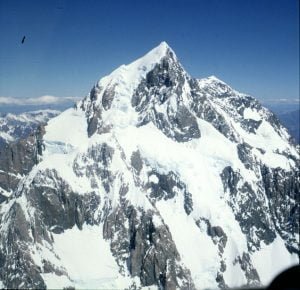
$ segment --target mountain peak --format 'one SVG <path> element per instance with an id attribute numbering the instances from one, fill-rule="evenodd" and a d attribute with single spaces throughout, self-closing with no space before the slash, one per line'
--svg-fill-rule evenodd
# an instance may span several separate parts
<path id="1" fill-rule="evenodd" d="M 143 75 L 150 70 L 165 57 L 170 57 L 177 61 L 177 58 L 175 53 L 168 44 L 163 40 L 159 45 L 155 47 L 147 53 L 129 64 L 125 65 L 125 63 L 116 69 L 109 75 L 99 80 L 98 86 L 103 86 L 103 83 L 111 82 L 113 78 L 119 79 L 121 75 L 125 73 L 130 75 L 133 79 L 138 76 Z"/>
<path id="2" fill-rule="evenodd" d="M 210 76 L 199 80 L 210 84 L 213 83 L 217 83 L 222 84 L 227 86 L 229 85 L 214 75 L 212 75 Z"/>
<path id="3" fill-rule="evenodd" d="M 164 46 L 170 48 L 170 47 L 166 41 L 162 41 L 159 45 L 160 46 Z"/>
<path id="4" fill-rule="evenodd" d="M 164 40 L 156 47 L 151 50 L 146 54 L 128 65 L 122 65 L 109 75 L 102 78 L 98 82 L 93 88 L 90 93 L 79 105 L 86 111 L 89 118 L 89 124 L 94 129 L 89 129 L 89 137 L 99 128 L 124 127 L 131 125 L 135 125 L 139 124 L 141 116 L 139 110 L 136 106 L 146 94 L 149 94 L 143 103 L 145 107 L 147 103 L 151 107 L 154 103 L 158 102 L 162 105 L 165 101 L 163 96 L 157 97 L 154 91 L 158 89 L 173 91 L 183 87 L 187 77 L 187 74 L 179 62 L 174 52 Z M 95 113 L 95 107 L 97 112 L 101 112 L 101 119 L 99 113 Z M 147 92 L 142 92 L 145 88 Z M 90 124 L 98 124 L 96 126 Z"/>
<path id="5" fill-rule="evenodd" d="M 149 53 L 151 52 L 155 52 L 155 53 L 165 56 L 169 50 L 170 51 L 173 53 L 174 53 L 174 52 L 170 46 L 169 46 L 167 42 L 163 41 L 159 44 L 159 45 L 152 49 Z"/>
<path id="6" fill-rule="evenodd" d="M 212 81 L 221 82 L 224 82 L 218 78 L 214 75 L 210 75 L 212 76 L 210 76 L 206 78 Z"/>
<path id="7" fill-rule="evenodd" d="M 239 93 L 236 91 L 230 86 L 226 83 L 215 76 L 213 75 L 210 76 L 205 78 L 198 79 L 198 83 L 201 89 L 202 88 L 203 89 L 204 88 L 209 90 L 212 95 L 215 95 L 215 93 L 213 93 L 213 91 L 218 93 L 219 94 L 223 95 L 226 92 L 234 92 Z"/>
<path id="8" fill-rule="evenodd" d="M 100 79 L 92 90 L 88 98 L 94 101 L 98 104 L 102 101 L 103 93 L 110 91 L 114 91 L 118 97 L 118 107 L 119 105 L 123 108 L 122 111 L 126 107 L 131 106 L 130 103 L 131 97 L 134 91 L 143 79 L 145 79 L 147 74 L 154 69 L 154 67 L 160 63 L 164 59 L 168 58 L 170 63 L 177 63 L 178 61 L 176 56 L 174 52 L 167 43 L 164 41 L 157 46 L 141 57 L 130 63 L 126 65 L 124 64 L 117 68 L 110 74 Z M 126 106 L 125 106 L 124 102 L 127 102 Z"/>
<path id="9" fill-rule="evenodd" d="M 170 57 L 174 59 L 174 60 L 178 60 L 175 53 L 169 45 L 164 41 L 162 41 L 159 45 L 155 47 L 143 56 L 127 66 L 128 67 L 136 67 L 136 65 L 140 66 L 144 66 L 148 67 L 150 65 L 151 67 L 156 64 L 160 62 L 162 58 L 166 57 Z"/>

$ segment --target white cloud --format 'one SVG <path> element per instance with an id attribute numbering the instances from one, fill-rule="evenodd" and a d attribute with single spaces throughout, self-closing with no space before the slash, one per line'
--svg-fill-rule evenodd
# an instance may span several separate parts
<path id="1" fill-rule="evenodd" d="M 264 99 L 260 101 L 265 104 L 265 103 L 272 104 L 299 104 L 300 102 L 300 100 L 297 98 L 275 98 L 277 99 L 273 98 L 275 99 Z"/>
<path id="2" fill-rule="evenodd" d="M 75 102 L 79 100 L 81 98 L 77 97 L 59 97 L 47 95 L 43 96 L 42 96 L 34 98 L 22 98 L 4 97 L 0 97 L 0 105 L 17 105 L 21 106 L 28 105 L 42 105 L 59 104 Z"/>

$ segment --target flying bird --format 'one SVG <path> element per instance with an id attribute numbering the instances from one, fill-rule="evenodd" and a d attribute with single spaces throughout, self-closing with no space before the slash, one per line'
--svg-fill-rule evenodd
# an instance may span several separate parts
<path id="1" fill-rule="evenodd" d="M 25 40 L 26 37 L 24 35 L 21 42 L 23 44 Z"/>

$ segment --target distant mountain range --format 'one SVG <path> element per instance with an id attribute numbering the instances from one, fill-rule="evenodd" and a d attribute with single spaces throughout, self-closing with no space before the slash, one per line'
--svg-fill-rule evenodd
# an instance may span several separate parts
<path id="1" fill-rule="evenodd" d="M 23 113 L 19 114 L 7 113 L 2 113 L 0 116 L 0 147 L 11 142 L 15 142 L 20 139 L 25 139 L 36 130 L 38 126 L 47 124 L 48 120 L 58 115 L 61 112 L 56 110 L 51 110 L 41 110 Z"/>
<path id="2" fill-rule="evenodd" d="M 69 102 L 67 103 L 59 104 L 55 104 L 35 105 L 20 105 L 0 104 L 0 117 L 4 117 L 5 115 L 9 113 L 17 115 L 24 113 L 36 111 L 43 111 L 47 110 L 54 111 L 62 111 L 67 109 L 71 107 L 76 103 L 74 102 Z"/>

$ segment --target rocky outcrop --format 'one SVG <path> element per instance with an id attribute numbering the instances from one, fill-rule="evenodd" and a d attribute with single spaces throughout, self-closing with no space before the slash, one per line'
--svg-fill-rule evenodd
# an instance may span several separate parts
<path id="1" fill-rule="evenodd" d="M 236 133 L 234 131 L 225 119 L 214 107 L 211 103 L 206 92 L 201 89 L 200 88 L 197 80 L 191 78 L 190 82 L 192 103 L 191 104 L 191 110 L 195 113 L 197 117 L 206 121 L 213 125 L 218 131 L 226 137 L 233 141 L 237 141 Z"/>
<path id="2" fill-rule="evenodd" d="M 236 219 L 239 223 L 243 232 L 247 237 L 249 251 L 254 251 L 260 248 L 260 244 L 262 241 L 266 244 L 273 242 L 276 237 L 276 232 L 273 224 L 268 214 L 269 210 L 265 196 L 261 189 L 255 192 L 247 181 L 244 181 L 239 172 L 235 172 L 231 167 L 225 167 L 221 175 L 225 193 L 228 192 L 228 202 L 234 213 Z"/>
<path id="3" fill-rule="evenodd" d="M 158 289 L 164 289 L 168 290 L 175 289 L 180 285 L 180 289 L 194 289 L 189 271 L 180 265 L 180 256 L 172 239 L 170 232 L 165 224 L 156 225 L 153 220 L 153 216 L 158 214 L 150 211 L 145 212 L 141 209 L 136 209 L 125 202 L 112 212 L 105 218 L 104 227 L 104 237 L 111 241 L 111 250 L 118 262 L 120 267 L 124 272 L 124 267 L 128 267 L 129 272 L 132 277 L 140 277 L 142 286 L 158 285 Z"/>
<path id="4" fill-rule="evenodd" d="M 178 175 L 173 172 L 169 172 L 168 174 L 162 174 L 155 171 L 152 171 L 148 173 L 150 181 L 145 185 L 145 190 L 149 193 L 149 197 L 151 198 L 154 203 L 162 199 L 166 200 L 174 198 L 176 195 L 180 194 L 183 196 L 184 204 L 184 209 L 187 215 L 191 213 L 193 209 L 193 203 L 191 194 L 188 191 L 185 184 L 181 181 Z"/>
<path id="5" fill-rule="evenodd" d="M 95 225 L 100 223 L 100 216 L 95 215 L 100 203 L 99 196 L 92 192 L 83 196 L 72 191 L 70 187 L 58 174 L 55 170 L 47 170 L 46 172 L 37 174 L 31 182 L 28 188 L 15 201 L 11 200 L 11 205 L 9 211 L 1 216 L 3 223 L 0 227 L 1 234 L 0 241 L 0 280 L 9 288 L 15 289 L 20 288 L 46 289 L 42 274 L 48 273 L 54 273 L 59 276 L 68 275 L 63 268 L 52 264 L 52 260 L 45 257 L 42 261 L 43 267 L 38 266 L 33 259 L 34 251 L 47 245 L 48 250 L 52 251 L 52 246 L 53 240 L 52 233 L 59 234 L 76 226 L 81 230 L 83 224 Z"/>
<path id="6" fill-rule="evenodd" d="M 280 168 L 271 169 L 265 166 L 262 166 L 261 171 L 263 182 L 263 186 L 268 199 L 269 210 L 271 214 L 273 222 L 277 231 L 286 242 L 286 246 L 291 253 L 296 253 L 300 256 L 299 245 L 299 241 L 293 234 L 291 237 L 290 233 L 299 233 L 300 227 L 299 223 L 300 209 L 300 191 L 299 164 L 298 169 L 295 171 L 288 172 Z"/>
<path id="7" fill-rule="evenodd" d="M 1 263 L 0 272 L 0 279 L 5 283 L 6 287 L 11 289 L 28 288 L 34 288 L 45 289 L 46 286 L 40 274 L 40 270 L 31 258 L 29 250 L 29 244 L 33 241 L 30 232 L 30 225 L 26 219 L 24 212 L 18 202 L 14 202 L 6 216 L 9 216 L 10 220 L 9 227 L 6 229 L 0 227 L 1 231 L 0 250 Z"/>
<path id="8" fill-rule="evenodd" d="M 7 191 L 14 191 L 22 177 L 30 172 L 33 166 L 39 162 L 39 157 L 42 153 L 43 147 L 43 143 L 42 139 L 45 132 L 43 126 L 40 126 L 35 132 L 25 139 L 21 139 L 15 142 L 8 144 L 0 149 L 0 187 Z"/>
<path id="9" fill-rule="evenodd" d="M 140 120 L 139 125 L 144 125 L 150 122 L 152 122 L 167 136 L 174 139 L 179 142 L 186 142 L 201 136 L 196 119 L 186 106 L 183 100 L 184 93 L 183 88 L 188 79 L 186 74 L 181 66 L 175 59 L 175 57 L 171 51 L 168 51 L 167 55 L 152 70 L 148 72 L 145 79 L 143 79 L 137 88 L 132 98 L 132 105 L 139 114 L 140 116 Z M 160 105 L 164 107 L 163 111 L 159 109 Z"/>
<path id="10" fill-rule="evenodd" d="M 198 220 L 197 219 L 196 224 L 199 227 L 200 231 L 204 224 L 206 228 L 206 232 L 208 236 L 210 236 L 214 244 L 218 246 L 218 254 L 220 258 L 220 267 L 218 273 L 217 271 L 216 279 L 216 283 L 217 281 L 219 287 L 222 289 L 228 288 L 228 286 L 225 282 L 223 275 L 223 274 L 226 270 L 226 262 L 223 256 L 225 247 L 226 247 L 227 242 L 228 238 L 222 227 L 218 226 L 212 226 L 209 220 L 205 218 L 202 218 Z"/>
<path id="11" fill-rule="evenodd" d="M 237 257 L 235 261 L 234 260 L 234 264 L 239 263 L 241 267 L 241 268 L 244 272 L 248 282 L 247 281 L 247 286 L 250 287 L 256 287 L 260 285 L 260 281 L 259 276 L 256 270 L 252 265 L 250 257 L 248 253 L 243 253 L 242 256 Z"/>

